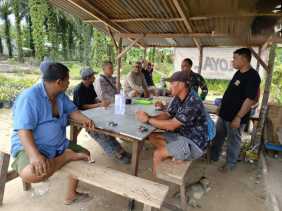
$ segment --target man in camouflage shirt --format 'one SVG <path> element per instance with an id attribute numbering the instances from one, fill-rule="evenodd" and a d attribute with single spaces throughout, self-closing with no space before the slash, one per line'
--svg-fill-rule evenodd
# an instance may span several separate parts
<path id="1" fill-rule="evenodd" d="M 181 70 L 183 71 L 187 71 L 189 75 L 190 81 L 190 87 L 196 91 L 199 95 L 203 101 L 205 99 L 208 93 L 208 88 L 206 83 L 204 79 L 200 74 L 196 73 L 191 70 L 193 63 L 191 59 L 187 58 L 186 58 L 182 61 L 181 66 Z M 202 92 L 199 94 L 198 91 L 199 87 L 201 88 Z"/>
<path id="2" fill-rule="evenodd" d="M 169 106 L 166 112 L 162 112 L 156 116 L 150 116 L 143 111 L 138 111 L 136 114 L 139 121 L 149 124 L 155 127 L 167 131 L 163 133 L 152 133 L 149 137 L 149 141 L 156 147 L 153 158 L 153 173 L 156 174 L 156 168 L 160 162 L 168 158 L 172 158 L 178 162 L 178 163 L 184 160 L 191 160 L 196 159 L 202 156 L 205 149 L 206 149 L 208 141 L 208 124 L 203 104 L 200 98 L 196 95 L 192 94 L 189 87 L 189 80 L 188 75 L 185 71 L 180 71 L 175 73 L 168 79 L 171 83 L 171 92 L 174 97 Z"/>

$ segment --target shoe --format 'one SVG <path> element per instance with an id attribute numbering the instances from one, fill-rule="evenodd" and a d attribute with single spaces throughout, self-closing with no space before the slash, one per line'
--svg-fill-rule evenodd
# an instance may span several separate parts
<path id="1" fill-rule="evenodd" d="M 221 173 L 228 173 L 234 170 L 235 168 L 236 167 L 228 164 L 225 164 L 218 169 Z"/>
<path id="2" fill-rule="evenodd" d="M 124 151 L 120 153 L 115 153 L 114 158 L 118 161 L 123 164 L 129 164 L 131 163 L 131 159 L 132 155 L 129 153 L 125 151 Z"/>

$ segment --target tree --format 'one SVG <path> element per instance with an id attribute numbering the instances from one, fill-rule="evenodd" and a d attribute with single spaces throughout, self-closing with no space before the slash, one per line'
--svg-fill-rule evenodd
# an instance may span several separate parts
<path id="1" fill-rule="evenodd" d="M 47 1 L 41 0 L 28 0 L 28 2 L 30 13 L 32 24 L 32 34 L 35 46 L 35 55 L 37 59 L 42 60 L 45 54 L 44 49 L 45 40 L 44 25 L 45 20 L 48 14 L 48 6 Z"/>
<path id="2" fill-rule="evenodd" d="M 0 36 L 0 55 L 4 54 L 3 53 L 2 39 Z"/>
<path id="3" fill-rule="evenodd" d="M 50 5 L 48 8 L 48 18 L 47 22 L 48 32 L 48 40 L 51 44 L 51 56 L 53 59 L 57 57 L 59 45 L 58 41 L 57 30 L 57 16 L 54 10 Z"/>
<path id="4" fill-rule="evenodd" d="M 4 21 L 4 37 L 6 41 L 6 43 L 8 50 L 8 54 L 11 59 L 12 56 L 12 47 L 10 31 L 10 21 L 8 16 L 11 14 L 11 8 L 10 1 L 8 0 L 0 0 L 0 16 Z"/>
<path id="5" fill-rule="evenodd" d="M 22 35 L 20 21 L 21 23 L 20 8 L 20 1 L 18 0 L 13 0 L 13 11 L 15 16 L 16 32 L 16 39 L 18 55 L 18 60 L 19 62 L 23 62 L 23 58 L 22 41 Z"/>

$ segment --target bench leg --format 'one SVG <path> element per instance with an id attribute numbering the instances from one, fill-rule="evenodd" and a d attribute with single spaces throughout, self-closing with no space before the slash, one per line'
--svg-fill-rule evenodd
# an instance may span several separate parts
<path id="1" fill-rule="evenodd" d="M 31 188 L 31 184 L 26 182 L 22 181 L 23 187 L 24 192 L 25 191 L 29 191 Z"/>
<path id="2" fill-rule="evenodd" d="M 10 157 L 10 155 L 6 153 L 0 152 L 0 206 L 2 206 L 4 194 L 5 187 L 7 176 L 9 163 Z"/>
<path id="3" fill-rule="evenodd" d="M 207 164 L 211 164 L 211 143 L 209 143 L 207 149 L 207 155 L 206 153 L 207 159 Z"/>
<path id="4" fill-rule="evenodd" d="M 181 203 L 181 207 L 183 211 L 186 211 L 187 207 L 187 202 L 186 191 L 185 184 L 184 182 L 181 186 L 180 184 L 180 195 Z"/>
<path id="5" fill-rule="evenodd" d="M 148 205 L 144 204 L 144 206 L 143 211 L 153 211 L 152 207 Z"/>

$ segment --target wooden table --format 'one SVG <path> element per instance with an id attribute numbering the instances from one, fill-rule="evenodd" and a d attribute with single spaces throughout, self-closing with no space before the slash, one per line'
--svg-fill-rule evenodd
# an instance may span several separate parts
<path id="1" fill-rule="evenodd" d="M 119 115 L 115 114 L 113 105 L 106 109 L 104 108 L 98 108 L 82 111 L 83 114 L 94 121 L 95 125 L 95 131 L 103 133 L 132 143 L 132 150 L 131 171 L 132 175 L 138 176 L 138 169 L 140 153 L 143 147 L 144 142 L 147 138 L 156 128 L 147 124 L 143 124 L 138 121 L 135 116 L 135 112 L 138 110 L 143 110 L 151 115 L 155 115 L 158 113 L 155 109 L 153 105 L 126 105 L 126 111 L 124 115 Z M 83 127 L 83 126 L 72 120 L 70 120 L 71 129 L 70 132 L 70 137 L 71 141 L 77 142 L 77 136 L 79 132 Z M 148 131 L 142 132 L 138 129 L 141 125 L 147 128 Z M 113 122 L 119 124 L 116 126 L 112 126 L 108 123 Z"/>

